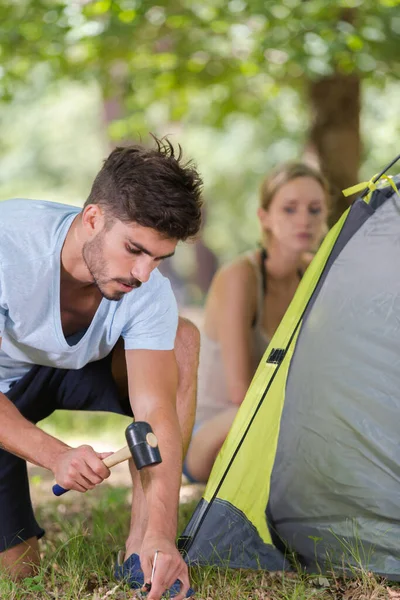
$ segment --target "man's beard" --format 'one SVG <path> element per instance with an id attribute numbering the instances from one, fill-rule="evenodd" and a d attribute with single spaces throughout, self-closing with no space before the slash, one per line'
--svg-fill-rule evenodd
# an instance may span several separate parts
<path id="1" fill-rule="evenodd" d="M 128 292 L 118 291 L 114 291 L 112 294 L 106 290 L 106 285 L 115 282 L 122 283 L 133 288 L 140 288 L 141 282 L 134 277 L 128 280 L 120 278 L 109 278 L 107 272 L 103 255 L 103 245 L 104 233 L 100 232 L 93 240 L 85 242 L 82 249 L 82 256 L 86 266 L 91 274 L 94 283 L 104 298 L 111 301 L 118 301 Z"/>

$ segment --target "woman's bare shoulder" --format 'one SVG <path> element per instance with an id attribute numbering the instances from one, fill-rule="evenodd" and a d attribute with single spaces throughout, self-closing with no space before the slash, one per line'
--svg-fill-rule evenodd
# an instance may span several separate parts
<path id="1" fill-rule="evenodd" d="M 221 267 L 216 276 L 225 283 L 229 281 L 233 281 L 237 280 L 241 281 L 243 280 L 247 281 L 254 278 L 254 266 L 250 263 L 249 255 L 245 254 L 238 257 L 234 260 L 227 264 Z"/>
<path id="2" fill-rule="evenodd" d="M 238 314 L 242 315 L 245 321 L 251 321 L 253 315 L 256 309 L 257 295 L 257 283 L 254 268 L 246 255 L 242 255 L 220 268 L 215 276 L 209 292 L 206 304 L 206 328 L 210 330 L 215 326 L 216 320 L 221 321 L 221 314 L 226 318 L 238 318 Z"/>
<path id="3" fill-rule="evenodd" d="M 214 278 L 210 291 L 210 296 L 225 300 L 231 297 L 239 301 L 242 296 L 248 298 L 257 295 L 257 280 L 255 274 L 254 267 L 246 255 L 242 255 L 220 268 Z"/>

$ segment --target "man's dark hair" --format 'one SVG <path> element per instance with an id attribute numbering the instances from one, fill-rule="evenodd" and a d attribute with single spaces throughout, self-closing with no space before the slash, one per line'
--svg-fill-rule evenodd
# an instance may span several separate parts
<path id="1" fill-rule="evenodd" d="M 152 228 L 172 239 L 184 240 L 197 234 L 200 228 L 202 200 L 201 196 L 202 180 L 192 163 L 182 164 L 182 150 L 180 146 L 177 156 L 170 140 L 154 138 L 156 143 L 156 149 L 147 149 L 139 145 L 115 148 L 105 161 L 102 168 L 94 180 L 90 194 L 84 205 L 95 204 L 99 205 L 104 209 L 109 226 L 116 219 L 125 222 L 135 222 L 142 226 Z"/>

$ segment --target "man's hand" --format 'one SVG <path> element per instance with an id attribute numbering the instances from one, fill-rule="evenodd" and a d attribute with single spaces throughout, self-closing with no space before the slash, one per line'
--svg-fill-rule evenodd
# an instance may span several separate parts
<path id="1" fill-rule="evenodd" d="M 175 545 L 167 538 L 153 535 L 155 536 L 146 536 L 143 542 L 140 554 L 140 562 L 143 570 L 145 583 L 151 584 L 151 589 L 148 596 L 148 600 L 160 600 L 163 593 L 171 587 L 177 579 L 181 582 L 181 590 L 174 600 L 183 600 L 190 586 L 188 568 L 181 555 Z M 152 582 L 151 577 L 153 568 L 153 564 L 156 550 L 158 552 L 156 565 Z"/>
<path id="2" fill-rule="evenodd" d="M 72 489 L 81 492 L 85 492 L 100 483 L 110 475 L 110 471 L 101 460 L 112 453 L 97 453 L 91 446 L 83 445 L 76 448 L 66 448 L 58 454 L 51 469 L 58 484 L 66 489 Z"/>

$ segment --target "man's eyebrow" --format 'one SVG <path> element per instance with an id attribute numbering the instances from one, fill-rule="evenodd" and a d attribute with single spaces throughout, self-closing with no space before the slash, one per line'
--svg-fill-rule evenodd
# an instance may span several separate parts
<path id="1" fill-rule="evenodd" d="M 157 260 L 165 259 L 171 257 L 175 254 L 175 251 L 172 252 L 168 254 L 160 256 L 155 256 L 147 249 L 139 243 L 132 240 L 128 238 L 128 242 L 133 246 L 140 250 L 141 251 L 145 254 Z"/>

